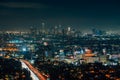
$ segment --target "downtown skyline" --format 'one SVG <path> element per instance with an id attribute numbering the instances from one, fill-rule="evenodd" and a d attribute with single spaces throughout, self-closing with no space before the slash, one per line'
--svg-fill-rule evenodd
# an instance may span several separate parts
<path id="1" fill-rule="evenodd" d="M 105 30 L 110 30 L 119 32 L 120 27 L 120 8 L 119 10 L 120 5 L 119 4 L 120 2 L 116 0 L 76 0 L 36 0 L 1 0 L 0 3 L 0 30 L 4 29 L 5 30 L 22 30 L 30 28 L 30 26 L 34 26 L 38 28 L 42 28 L 41 25 L 44 21 L 45 25 L 45 27 L 48 28 L 60 25 L 62 25 L 63 29 L 65 27 L 69 27 L 78 28 L 82 31 L 87 31 L 92 29 L 90 28 L 95 28 Z"/>

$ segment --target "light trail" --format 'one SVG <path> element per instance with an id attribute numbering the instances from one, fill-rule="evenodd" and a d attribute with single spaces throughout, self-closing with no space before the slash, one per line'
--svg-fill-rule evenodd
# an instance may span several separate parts
<path id="1" fill-rule="evenodd" d="M 32 79 L 35 80 L 40 80 L 38 78 L 30 69 L 23 61 L 21 61 L 22 67 L 23 68 L 25 68 L 29 70 L 31 74 Z"/>
<path id="2" fill-rule="evenodd" d="M 37 79 L 35 79 L 32 80 L 46 80 L 46 78 L 36 69 L 27 61 L 25 60 L 21 60 L 22 63 L 25 63 L 21 65 L 25 66 L 23 65 L 25 64 L 28 68 L 31 72 L 32 71 L 33 74 L 32 74 L 31 73 L 32 78 L 35 76 L 35 78 L 37 77 Z M 34 75 L 33 77 L 32 75 L 33 75 Z"/>

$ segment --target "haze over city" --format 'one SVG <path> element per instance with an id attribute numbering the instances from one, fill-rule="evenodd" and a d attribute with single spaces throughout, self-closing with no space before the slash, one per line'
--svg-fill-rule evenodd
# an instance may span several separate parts
<path id="1" fill-rule="evenodd" d="M 88 31 L 92 29 L 90 28 L 96 28 L 104 30 L 111 30 L 117 32 L 119 32 L 120 27 L 120 11 L 119 6 L 120 8 L 119 1 L 117 0 L 0 0 L 0 30 L 27 30 L 30 26 L 34 26 L 40 29 L 41 27 L 42 22 L 44 22 L 46 28 L 49 28 L 60 25 L 64 28 L 70 26 L 74 28 L 78 28 L 82 31 Z"/>
<path id="2" fill-rule="evenodd" d="M 120 26 L 120 6 L 118 0 L 0 0 L 0 80 L 120 80 Z"/>

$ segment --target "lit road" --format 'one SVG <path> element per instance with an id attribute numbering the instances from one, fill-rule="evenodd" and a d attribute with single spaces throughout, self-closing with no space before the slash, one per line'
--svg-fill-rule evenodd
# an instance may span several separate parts
<path id="1" fill-rule="evenodd" d="M 32 66 L 29 62 L 25 60 L 21 60 L 22 66 L 24 68 L 26 68 L 30 71 L 32 79 L 35 80 L 46 80 L 39 72 L 39 71 Z"/>
<path id="2" fill-rule="evenodd" d="M 26 68 L 30 71 L 32 79 L 35 80 L 40 80 L 38 78 L 29 68 L 23 61 L 21 61 L 22 65 L 22 68 Z"/>

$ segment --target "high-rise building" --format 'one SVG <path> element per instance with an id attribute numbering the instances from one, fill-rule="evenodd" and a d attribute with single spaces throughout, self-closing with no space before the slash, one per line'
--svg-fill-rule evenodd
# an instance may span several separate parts
<path id="1" fill-rule="evenodd" d="M 46 23 L 42 22 L 42 33 L 45 33 L 45 24 Z"/>
<path id="2" fill-rule="evenodd" d="M 30 29 L 30 34 L 34 36 L 35 35 L 37 34 L 37 28 L 31 26 Z"/>

